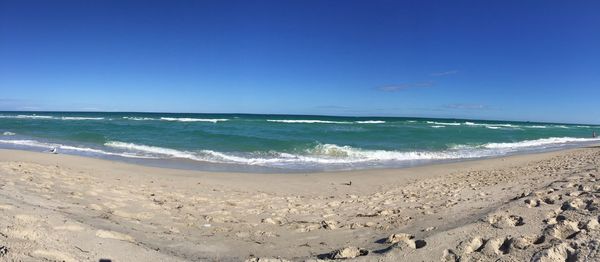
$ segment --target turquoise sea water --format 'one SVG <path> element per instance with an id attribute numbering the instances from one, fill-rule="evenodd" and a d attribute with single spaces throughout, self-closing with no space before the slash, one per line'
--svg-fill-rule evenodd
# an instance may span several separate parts
<path id="1" fill-rule="evenodd" d="M 56 148 L 59 153 L 74 154 L 132 161 L 157 165 L 170 165 L 211 170 L 298 170 L 302 171 L 337 170 L 408 166 L 432 162 L 481 158 L 583 145 L 600 141 L 591 137 L 594 130 L 600 131 L 599 126 L 543 123 L 410 118 L 306 116 L 292 115 L 197 114 L 128 113 L 20 112 L 0 112 L 0 147 L 45 151 Z"/>

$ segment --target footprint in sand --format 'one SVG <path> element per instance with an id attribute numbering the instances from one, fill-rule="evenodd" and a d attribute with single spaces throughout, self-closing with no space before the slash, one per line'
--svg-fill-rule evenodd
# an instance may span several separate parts
<path id="1" fill-rule="evenodd" d="M 549 204 L 551 205 L 556 203 L 558 201 L 562 199 L 562 196 L 560 195 L 551 195 L 547 197 L 546 197 L 543 199 L 544 203 Z"/>
<path id="2" fill-rule="evenodd" d="M 535 237 L 531 236 L 520 236 L 522 237 L 517 237 L 512 240 L 512 247 L 513 247 L 520 250 L 524 250 L 530 247 L 536 239 Z"/>
<path id="3" fill-rule="evenodd" d="M 552 212 L 548 214 L 548 218 L 543 220 L 543 222 L 549 225 L 554 225 L 560 222 L 565 220 L 567 218 L 559 213 L 563 211 L 559 211 L 557 212 Z"/>
<path id="4" fill-rule="evenodd" d="M 487 241 L 486 242 L 483 247 L 482 252 L 489 255 L 502 255 L 510 253 L 512 247 L 513 241 L 514 240 L 510 237 L 506 237 L 502 238 L 494 238 Z"/>
<path id="5" fill-rule="evenodd" d="M 501 229 L 510 227 L 521 226 L 525 224 L 523 218 L 519 216 L 513 215 L 505 216 L 507 215 L 493 215 L 488 218 L 488 222 L 489 222 L 491 226 Z"/>
<path id="6" fill-rule="evenodd" d="M 468 254 L 481 251 L 482 247 L 483 248 L 486 241 L 482 238 L 480 237 L 476 237 L 472 239 L 472 240 L 465 244 L 464 249 L 463 247 L 464 252 L 462 253 L 467 254 Z"/>
<path id="7" fill-rule="evenodd" d="M 561 207 L 562 210 L 579 210 L 584 208 L 588 205 L 582 200 L 583 199 L 577 198 L 572 199 L 572 200 L 564 202 Z"/>
<path id="8" fill-rule="evenodd" d="M 584 223 L 583 228 L 589 231 L 600 229 L 600 223 L 598 219 L 594 218 L 593 218 Z"/>
<path id="9" fill-rule="evenodd" d="M 425 246 L 426 245 L 426 241 L 422 240 L 415 240 L 413 235 L 408 234 L 404 233 L 400 233 L 396 234 L 391 234 L 386 241 L 386 243 L 393 244 L 397 246 L 401 244 L 409 247 L 415 249 L 419 249 Z"/>
<path id="10" fill-rule="evenodd" d="M 488 239 L 484 239 L 480 237 L 475 237 L 470 241 L 464 244 L 463 249 L 463 253 L 466 255 L 473 253 L 482 253 L 494 256 L 508 254 L 515 245 L 516 240 L 511 237 L 505 237 Z"/>
<path id="11" fill-rule="evenodd" d="M 578 252 L 570 247 L 568 243 L 563 243 L 541 251 L 537 253 L 532 257 L 531 261 L 535 262 L 550 261 L 576 261 L 578 256 Z"/>
<path id="12" fill-rule="evenodd" d="M 443 255 L 441 259 L 442 262 L 456 262 L 460 261 L 459 257 L 455 254 L 453 250 L 449 249 L 445 249 L 443 253 Z"/>
<path id="13" fill-rule="evenodd" d="M 574 221 L 567 220 L 563 220 L 553 225 L 548 226 L 544 231 L 545 235 L 548 235 L 558 239 L 564 240 L 565 239 L 571 239 L 581 231 L 578 226 L 578 223 Z"/>
<path id="14" fill-rule="evenodd" d="M 527 206 L 527 207 L 531 208 L 535 207 L 539 207 L 541 204 L 542 203 L 541 200 L 537 199 L 528 199 L 524 200 L 524 201 Z"/>

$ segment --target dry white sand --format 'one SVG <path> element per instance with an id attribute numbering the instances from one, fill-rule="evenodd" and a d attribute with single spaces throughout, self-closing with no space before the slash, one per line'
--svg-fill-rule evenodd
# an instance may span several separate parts
<path id="1" fill-rule="evenodd" d="M 101 259 L 120 261 L 297 261 L 354 257 L 362 261 L 600 261 L 600 181 L 600 148 L 590 148 L 394 170 L 378 170 L 305 174 L 252 174 L 216 173 L 154 168 L 81 157 L 0 149 L 0 261 L 97 261 Z"/>

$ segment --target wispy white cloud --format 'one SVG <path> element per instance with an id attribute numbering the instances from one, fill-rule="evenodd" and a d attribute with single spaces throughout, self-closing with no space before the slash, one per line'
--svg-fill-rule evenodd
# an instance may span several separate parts
<path id="1" fill-rule="evenodd" d="M 433 87 L 435 82 L 431 81 L 426 81 L 424 82 L 403 83 L 402 84 L 388 85 L 381 86 L 376 88 L 377 90 L 387 92 L 395 92 L 402 91 L 410 89 L 427 88 Z"/>
<path id="2" fill-rule="evenodd" d="M 455 74 L 459 72 L 458 70 L 451 70 L 447 71 L 431 73 L 430 76 L 436 76 L 434 77 L 445 76 Z"/>

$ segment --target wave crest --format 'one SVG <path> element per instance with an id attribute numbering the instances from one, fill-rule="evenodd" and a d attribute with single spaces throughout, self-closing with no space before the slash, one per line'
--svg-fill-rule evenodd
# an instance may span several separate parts
<path id="1" fill-rule="evenodd" d="M 156 120 L 155 118 L 141 117 L 121 117 L 124 119 L 138 121 L 143 121 Z"/>
<path id="2" fill-rule="evenodd" d="M 79 152 L 90 153 L 98 155 L 108 155 L 125 157 L 136 158 L 151 158 L 153 157 L 135 155 L 127 152 L 121 153 L 110 152 L 98 149 L 83 147 L 74 146 L 58 144 L 54 143 L 47 143 L 34 140 L 0 140 L 0 143 L 7 144 L 37 148 L 41 148 L 49 150 L 52 149 L 62 150 Z"/>
<path id="3" fill-rule="evenodd" d="M 103 120 L 106 118 L 102 117 L 85 117 L 65 116 L 57 117 L 53 116 L 41 115 L 0 115 L 0 118 L 4 118 L 25 119 L 41 119 L 62 120 Z"/>
<path id="4" fill-rule="evenodd" d="M 432 121 L 428 121 L 425 123 L 436 125 L 453 126 L 460 126 L 461 124 L 462 123 L 450 122 L 438 122 Z"/>
<path id="5" fill-rule="evenodd" d="M 26 119 L 50 119 L 54 118 L 52 116 L 38 115 L 1 115 L 0 118 L 9 118 Z"/>
<path id="6" fill-rule="evenodd" d="M 524 150 L 533 150 L 580 143 L 600 141 L 600 138 L 553 137 L 541 139 L 502 143 L 491 143 L 476 145 L 449 145 L 447 150 L 433 151 L 406 151 L 367 149 L 354 147 L 347 145 L 325 144 L 317 144 L 303 151 L 287 152 L 223 152 L 208 150 L 189 151 L 163 147 L 137 144 L 128 142 L 110 141 L 104 144 L 108 151 L 92 148 L 41 142 L 33 140 L 0 140 L 1 143 L 49 149 L 54 148 L 66 151 L 81 152 L 99 155 L 112 155 L 126 157 L 162 159 L 169 158 L 187 159 L 195 161 L 230 164 L 241 164 L 290 168 L 299 167 L 304 168 L 308 167 L 313 168 L 318 165 L 345 166 L 351 166 L 356 164 L 377 165 L 384 165 L 392 163 L 410 163 L 416 161 L 456 160 L 498 156 L 518 152 Z"/>
<path id="7" fill-rule="evenodd" d="M 61 117 L 62 120 L 103 120 L 106 118 L 102 117 Z"/>
<path id="8" fill-rule="evenodd" d="M 161 117 L 160 120 L 167 121 L 187 122 L 209 122 L 214 123 L 226 121 L 230 120 L 228 119 L 208 119 L 190 118 L 179 118 L 165 117 Z"/>
<path id="9" fill-rule="evenodd" d="M 378 120 L 368 120 L 364 121 L 356 121 L 356 123 L 363 124 L 381 124 L 386 123 L 386 121 Z"/>
<path id="10" fill-rule="evenodd" d="M 529 147 L 535 147 L 551 145 L 557 145 L 569 143 L 574 143 L 589 142 L 600 141 L 600 138 L 584 138 L 562 137 L 553 137 L 549 138 L 546 138 L 534 140 L 527 140 L 518 142 L 500 143 L 488 143 L 482 146 L 485 148 L 492 149 L 522 148 Z"/>
<path id="11" fill-rule="evenodd" d="M 318 120 L 278 120 L 268 119 L 265 121 L 269 122 L 284 123 L 311 123 L 330 124 L 350 124 L 351 122 L 340 121 L 336 121 Z"/>

